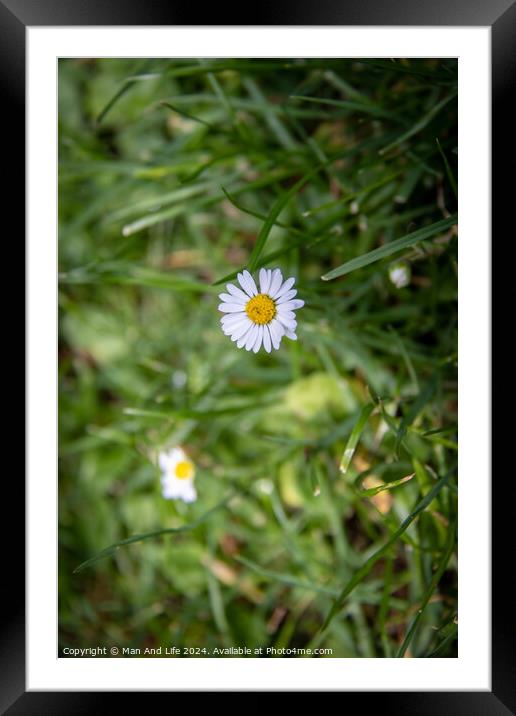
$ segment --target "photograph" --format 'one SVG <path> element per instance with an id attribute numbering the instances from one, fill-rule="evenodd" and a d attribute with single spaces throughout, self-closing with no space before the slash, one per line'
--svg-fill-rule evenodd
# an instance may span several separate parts
<path id="1" fill-rule="evenodd" d="M 458 658 L 458 61 L 456 57 L 272 57 L 60 57 L 57 62 L 58 224 L 58 658 L 176 658 L 413 659 Z"/>

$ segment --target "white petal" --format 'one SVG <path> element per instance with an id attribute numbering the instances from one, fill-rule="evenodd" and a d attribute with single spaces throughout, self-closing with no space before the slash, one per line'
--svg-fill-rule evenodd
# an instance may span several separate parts
<path id="1" fill-rule="evenodd" d="M 244 301 L 248 301 L 249 300 L 249 296 L 240 289 L 232 284 L 227 284 L 226 287 L 227 291 L 236 298 L 238 298 Z"/>
<path id="2" fill-rule="evenodd" d="M 224 302 L 234 303 L 238 304 L 242 304 L 242 306 L 245 306 L 249 298 L 244 296 L 243 298 L 224 293 L 221 294 L 219 294 L 219 298 Z"/>
<path id="3" fill-rule="evenodd" d="M 240 283 L 246 294 L 252 297 L 258 293 L 256 287 L 254 280 L 251 275 L 246 269 L 244 272 L 238 274 L 238 279 Z"/>
<path id="4" fill-rule="evenodd" d="M 249 326 L 246 331 L 237 341 L 237 346 L 238 348 L 242 348 L 246 342 L 249 335 L 251 331 L 255 324 L 253 324 L 250 320 L 249 322 Z"/>
<path id="5" fill-rule="evenodd" d="M 243 275 L 251 289 L 252 293 L 252 295 L 256 295 L 258 294 L 258 290 L 255 282 L 251 274 L 248 270 L 244 270 Z"/>
<path id="6" fill-rule="evenodd" d="M 247 326 L 247 319 L 243 318 L 237 323 L 223 326 L 223 333 L 226 335 L 233 335 L 242 327 Z"/>
<path id="7" fill-rule="evenodd" d="M 161 477 L 162 492 L 164 497 L 168 499 L 174 499 L 178 494 L 181 488 L 180 480 L 170 473 L 165 474 L 167 475 Z"/>
<path id="8" fill-rule="evenodd" d="M 269 329 L 267 325 L 265 325 L 264 328 L 263 341 L 264 347 L 267 353 L 271 353 L 271 339 Z"/>
<path id="9" fill-rule="evenodd" d="M 292 331 L 287 331 L 285 335 L 290 339 L 293 340 L 297 340 L 297 335 Z"/>
<path id="10" fill-rule="evenodd" d="M 166 480 L 162 480 L 162 494 L 167 499 L 180 499 L 186 502 L 193 502 L 198 497 L 192 479 L 179 479 L 169 475 Z"/>
<path id="11" fill-rule="evenodd" d="M 242 288 L 246 295 L 250 298 L 254 295 L 252 292 L 252 290 L 243 274 L 242 273 L 238 273 L 237 277 L 240 284 Z"/>
<path id="12" fill-rule="evenodd" d="M 278 313 L 277 315 L 278 321 L 288 330 L 286 331 L 295 329 L 296 325 L 296 323 L 294 319 L 283 316 L 282 315 Z"/>
<path id="13" fill-rule="evenodd" d="M 304 305 L 304 301 L 299 299 L 296 299 L 288 301 L 278 304 L 278 310 L 284 311 L 285 310 L 296 310 L 300 308 Z"/>
<path id="14" fill-rule="evenodd" d="M 250 351 L 253 346 L 257 336 L 258 332 L 258 325 L 254 324 L 251 329 L 247 335 L 247 339 L 245 343 L 245 350 Z"/>
<path id="15" fill-rule="evenodd" d="M 159 453 L 159 457 L 158 460 L 161 470 L 165 471 L 168 469 L 170 458 L 170 453 L 168 452 L 163 451 Z"/>
<path id="16" fill-rule="evenodd" d="M 287 331 L 294 331 L 297 327 L 297 321 L 293 319 L 289 319 L 288 318 L 287 325 L 280 324 L 282 328 L 283 332 L 282 335 L 286 334 Z"/>
<path id="17" fill-rule="evenodd" d="M 275 349 L 279 349 L 281 339 L 284 334 L 285 330 L 281 323 L 274 318 L 268 325 L 272 343 Z"/>
<path id="18" fill-rule="evenodd" d="M 246 311 L 241 311 L 239 312 L 229 313 L 225 313 L 220 319 L 221 324 L 225 325 L 230 323 L 237 322 L 243 318 L 247 316 Z"/>
<path id="19" fill-rule="evenodd" d="M 276 296 L 275 301 L 277 304 L 281 304 L 286 302 L 293 298 L 297 294 L 297 290 L 295 289 L 291 289 L 283 294 L 281 297 Z"/>
<path id="20" fill-rule="evenodd" d="M 260 287 L 261 293 L 267 293 L 269 289 L 270 285 L 271 277 L 271 272 L 261 267 L 259 274 Z"/>
<path id="21" fill-rule="evenodd" d="M 239 327 L 244 320 L 245 322 L 245 317 L 244 317 L 235 322 L 229 323 L 224 323 L 221 327 L 224 334 L 228 335 L 226 334 L 231 333 Z"/>
<path id="22" fill-rule="evenodd" d="M 163 484 L 162 487 L 162 494 L 165 499 L 175 499 L 176 495 L 175 490 L 171 488 L 170 488 L 168 484 Z"/>
<path id="23" fill-rule="evenodd" d="M 254 353 L 257 353 L 261 346 L 263 338 L 264 338 L 264 326 L 259 324 L 258 329 L 258 334 L 255 342 L 252 349 Z"/>
<path id="24" fill-rule="evenodd" d="M 272 298 L 274 298 L 279 290 L 282 284 L 282 274 L 279 269 L 275 269 L 272 274 L 271 284 L 269 290 L 268 295 Z"/>
<path id="25" fill-rule="evenodd" d="M 229 326 L 224 327 L 223 330 L 224 335 L 227 335 L 232 336 L 242 328 L 247 325 L 244 322 L 241 324 Z"/>
<path id="26" fill-rule="evenodd" d="M 295 282 L 295 278 L 291 277 L 285 281 L 278 291 L 276 295 L 276 299 L 280 298 L 281 297 L 292 287 Z"/>
<path id="27" fill-rule="evenodd" d="M 280 321 L 282 317 L 283 318 L 291 320 L 296 320 L 297 318 L 296 314 L 294 312 L 287 309 L 283 309 L 283 306 L 279 305 L 277 308 L 276 316 Z"/>
<path id="28" fill-rule="evenodd" d="M 243 312 L 243 304 L 227 303 L 221 303 L 218 307 L 219 311 L 226 313 L 230 313 Z"/>
<path id="29" fill-rule="evenodd" d="M 167 476 L 169 471 L 174 469 L 175 465 L 180 461 L 186 459 L 186 456 L 184 452 L 180 447 L 176 446 L 166 451 L 162 451 L 159 456 L 159 460 L 160 468 L 167 473 L 166 474 L 163 479 Z"/>
<path id="30" fill-rule="evenodd" d="M 192 484 L 189 484 L 189 489 L 184 491 L 182 497 L 183 501 L 186 503 L 191 503 L 197 500 L 197 493 L 195 489 Z"/>
<path id="31" fill-rule="evenodd" d="M 242 322 L 242 324 L 232 330 L 231 341 L 235 341 L 245 335 L 251 326 L 253 325 L 251 321 L 246 317 Z"/>

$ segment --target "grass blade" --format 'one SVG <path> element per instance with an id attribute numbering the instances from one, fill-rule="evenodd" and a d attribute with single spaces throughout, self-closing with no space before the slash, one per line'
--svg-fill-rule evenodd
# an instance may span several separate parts
<path id="1" fill-rule="evenodd" d="M 200 419 L 205 419 L 238 413 L 261 409 L 269 406 L 275 402 L 272 400 L 266 403 L 248 403 L 215 409 L 203 408 L 193 409 L 183 409 L 151 410 L 135 408 L 125 408 L 124 413 L 128 415 L 161 419 L 183 418 Z"/>
<path id="2" fill-rule="evenodd" d="M 382 109 L 371 103 L 366 103 L 344 100 L 337 100 L 297 95 L 291 95 L 289 99 L 338 107 L 353 112 L 368 114 L 377 117 L 392 120 L 406 125 L 405 119 L 399 114 Z"/>
<path id="3" fill-rule="evenodd" d="M 272 133 L 276 138 L 279 144 L 288 150 L 295 150 L 296 144 L 289 132 L 273 110 L 270 102 L 268 102 L 259 87 L 253 79 L 248 78 L 244 80 L 244 84 L 250 96 L 260 108 Z"/>
<path id="4" fill-rule="evenodd" d="M 449 528 L 445 551 L 438 568 L 433 577 L 430 583 L 419 608 L 415 617 L 407 633 L 401 646 L 396 655 L 397 658 L 402 658 L 404 655 L 413 637 L 417 627 L 425 609 L 441 578 L 447 566 L 455 547 L 456 518 L 453 524 Z"/>
<path id="5" fill-rule="evenodd" d="M 453 93 L 431 108 L 431 110 L 422 118 L 414 124 L 412 128 L 403 134 L 397 139 L 380 151 L 380 155 L 384 155 L 401 144 L 405 141 L 418 133 L 428 125 L 433 119 L 444 107 L 447 104 L 456 97 L 456 93 L 454 91 Z"/>
<path id="6" fill-rule="evenodd" d="M 157 530 L 143 534 L 138 534 L 120 541 L 113 544 L 79 565 L 73 571 L 74 574 L 78 573 L 100 560 L 106 557 L 112 556 L 120 547 L 169 534 L 176 534 L 191 531 L 207 520 L 217 511 L 225 507 L 228 503 L 237 493 L 233 492 L 213 507 L 192 523 L 176 528 L 169 528 Z"/>
<path id="7" fill-rule="evenodd" d="M 304 184 L 315 175 L 341 157 L 343 153 L 339 152 L 307 173 L 287 191 L 280 195 L 273 205 L 259 234 L 247 264 L 247 268 L 251 273 L 258 268 L 260 255 L 263 251 L 271 230 L 279 215 L 283 209 Z M 215 285 L 222 283 L 225 279 L 220 279 L 212 284 Z"/>
<path id="8" fill-rule="evenodd" d="M 373 488 L 361 489 L 359 485 L 362 481 L 363 475 L 358 476 L 355 486 L 358 494 L 363 497 L 367 497 L 374 496 L 384 491 L 393 489 L 409 481 L 417 474 L 414 472 L 403 477 Z"/>
<path id="9" fill-rule="evenodd" d="M 383 576 L 384 585 L 378 615 L 378 627 L 385 657 L 390 659 L 391 655 L 391 649 L 387 633 L 386 622 L 391 603 L 391 588 L 393 577 L 394 553 L 387 555 L 385 568 Z"/>
<path id="10" fill-rule="evenodd" d="M 303 177 L 297 182 L 287 191 L 280 195 L 273 205 L 268 215 L 266 220 L 261 229 L 249 259 L 249 270 L 251 273 L 256 270 L 259 258 L 264 248 L 272 228 L 277 218 L 286 205 L 315 172 L 311 172 Z"/>
<path id="11" fill-rule="evenodd" d="M 347 597 L 355 588 L 369 573 L 378 560 L 387 552 L 390 547 L 408 528 L 416 518 L 434 499 L 447 483 L 452 473 L 451 470 L 443 476 L 415 507 L 400 526 L 380 549 L 375 552 L 353 576 L 343 589 L 335 602 L 326 619 L 322 627 L 323 631 L 327 629 L 333 619 L 342 608 Z"/>
<path id="12" fill-rule="evenodd" d="M 305 582 L 291 575 L 280 573 L 266 569 L 252 561 L 240 556 L 236 556 L 235 560 L 261 575 L 270 579 L 278 581 L 291 587 L 300 588 L 334 597 L 338 596 L 338 592 L 334 589 L 324 587 L 314 583 Z"/>
<path id="13" fill-rule="evenodd" d="M 442 148 L 438 138 L 436 138 L 436 143 L 444 163 L 446 171 L 448 178 L 456 199 L 458 198 L 458 191 L 456 181 L 447 158 Z"/>
<path id="14" fill-rule="evenodd" d="M 221 187 L 224 194 L 230 203 L 231 203 L 240 211 L 266 222 L 267 216 L 261 213 L 244 206 L 239 202 L 223 187 Z M 273 225 L 284 229 L 295 235 L 310 241 L 314 238 L 312 235 L 302 231 L 283 222 L 275 221 Z M 221 281 L 216 282 L 220 283 Z"/>
<path id="15" fill-rule="evenodd" d="M 126 273 L 114 270 L 103 270 L 99 266 L 97 272 L 78 269 L 70 272 L 59 274 L 59 283 L 64 284 L 98 284 L 129 285 L 153 288 L 167 289 L 173 291 L 192 293 L 205 293 L 209 290 L 206 284 L 175 276 L 169 273 L 150 270 L 144 268 L 132 270 Z"/>
<path id="16" fill-rule="evenodd" d="M 431 653 L 427 654 L 425 658 L 433 658 L 440 657 L 447 647 L 457 638 L 458 628 L 457 624 L 454 624 L 452 629 L 450 632 Z"/>
<path id="17" fill-rule="evenodd" d="M 185 111 L 166 101 L 161 101 L 161 106 L 165 107 L 189 120 L 199 123 L 205 126 L 209 129 L 214 129 L 213 125 L 205 120 L 197 116 L 191 114 Z"/>
<path id="18" fill-rule="evenodd" d="M 115 94 L 106 104 L 96 118 L 96 123 L 100 124 L 105 117 L 115 104 L 139 81 L 144 81 L 149 79 L 153 79 L 159 75 L 155 74 L 146 74 L 147 69 L 153 64 L 154 60 L 152 59 L 147 59 L 142 65 L 138 74 L 126 80 Z"/>
<path id="19" fill-rule="evenodd" d="M 334 279 L 366 266 L 402 250 L 408 248 L 421 241 L 432 237 L 450 228 L 457 223 L 457 213 L 449 217 L 422 228 L 403 237 L 393 241 L 347 262 L 320 277 L 326 281 Z"/>
<path id="20" fill-rule="evenodd" d="M 358 442 L 368 420 L 375 406 L 375 405 L 371 403 L 363 407 L 356 423 L 349 438 L 341 460 L 339 468 L 344 475 L 348 469 L 356 449 Z"/>
<path id="21" fill-rule="evenodd" d="M 431 399 L 435 393 L 437 388 L 437 376 L 434 376 L 420 393 L 417 398 L 412 404 L 409 410 L 400 422 L 397 434 L 395 447 L 396 453 L 399 453 L 399 449 L 408 429 L 423 408 Z"/>

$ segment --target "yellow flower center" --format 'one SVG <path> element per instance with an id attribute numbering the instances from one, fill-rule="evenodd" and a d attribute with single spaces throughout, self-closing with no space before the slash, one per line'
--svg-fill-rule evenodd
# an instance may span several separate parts
<path id="1" fill-rule="evenodd" d="M 273 319 L 276 314 L 276 307 L 274 302 L 267 294 L 258 294 L 248 301 L 245 307 L 246 312 L 251 321 L 257 324 L 267 324 Z"/>
<path id="2" fill-rule="evenodd" d="M 189 461 L 183 460 L 185 461 L 179 461 L 175 466 L 175 476 L 179 479 L 189 479 L 193 477 L 194 473 L 194 468 L 193 464 Z"/>

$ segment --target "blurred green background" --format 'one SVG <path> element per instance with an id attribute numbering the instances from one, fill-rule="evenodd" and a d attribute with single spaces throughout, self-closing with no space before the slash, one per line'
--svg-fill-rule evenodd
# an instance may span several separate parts
<path id="1" fill-rule="evenodd" d="M 59 605 L 60 647 L 223 647 L 329 648 L 333 657 L 400 657 L 457 656 L 456 520 L 457 516 L 457 187 L 457 64 L 455 60 L 307 59 L 68 59 L 59 61 Z M 280 267 L 285 277 L 293 275 L 305 307 L 298 311 L 298 342 L 284 339 L 278 352 L 253 354 L 239 349 L 219 329 L 218 294 L 226 289 L 221 279 L 245 267 L 268 216 L 273 222 L 255 266 Z M 198 501 L 191 505 L 162 498 L 157 457 L 159 449 L 180 444 L 196 464 Z M 118 547 L 74 570 L 112 545 L 139 534 L 142 538 Z M 304 177 L 278 214 L 273 207 Z M 183 531 L 152 537 L 146 533 L 184 527 Z"/>

